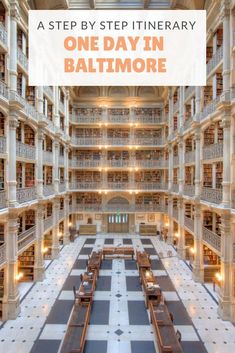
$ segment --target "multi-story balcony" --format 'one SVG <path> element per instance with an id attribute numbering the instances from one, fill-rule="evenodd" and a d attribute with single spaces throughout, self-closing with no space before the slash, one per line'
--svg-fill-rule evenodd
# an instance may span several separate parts
<path id="1" fill-rule="evenodd" d="M 97 160 L 81 160 L 74 158 L 70 160 L 69 163 L 70 168 L 92 168 L 101 167 L 102 162 L 101 159 Z"/>
<path id="2" fill-rule="evenodd" d="M 165 212 L 165 208 L 163 205 L 137 204 L 133 205 L 127 204 L 128 205 L 122 204 L 110 204 L 106 205 L 98 204 L 78 204 L 73 206 L 72 205 L 70 212 L 118 212 L 116 211 L 123 212 Z"/>
<path id="3" fill-rule="evenodd" d="M 140 168 L 167 168 L 168 166 L 168 160 L 160 159 L 156 160 L 152 159 L 148 160 L 147 159 L 145 160 L 136 160 L 134 163 L 135 167 Z"/>
<path id="4" fill-rule="evenodd" d="M 194 232 L 194 220 L 189 217 L 185 216 L 184 219 L 184 224 L 187 228 L 193 232 Z"/>
<path id="5" fill-rule="evenodd" d="M 184 195 L 186 195 L 190 197 L 193 197 L 195 194 L 195 185 L 193 185 L 185 184 L 184 187 Z"/>
<path id="6" fill-rule="evenodd" d="M 154 138 L 148 137 L 150 138 L 144 137 L 145 138 L 134 137 L 134 139 L 130 141 L 132 145 L 144 146 L 148 145 L 151 146 L 155 146 L 164 145 L 165 142 L 164 141 L 162 137 L 152 137 Z"/>
<path id="7" fill-rule="evenodd" d="M 0 209 L 6 208 L 7 206 L 7 195 L 5 190 L 1 190 L 3 191 L 0 191 Z"/>
<path id="8" fill-rule="evenodd" d="M 17 201 L 18 203 L 22 203 L 35 200 L 37 197 L 36 191 L 36 187 L 27 187 L 23 188 L 17 189 Z"/>
<path id="9" fill-rule="evenodd" d="M 161 137 L 156 138 L 156 137 L 150 138 L 152 137 L 146 137 L 142 138 L 138 137 L 128 138 L 115 138 L 93 137 L 79 137 L 81 138 L 72 137 L 71 141 L 73 145 L 82 146 L 97 146 L 101 145 L 116 146 L 160 146 L 165 144 L 164 139 Z"/>
<path id="10" fill-rule="evenodd" d="M 220 96 L 217 97 L 204 107 L 202 111 L 199 115 L 199 120 L 201 121 L 208 117 L 208 116 L 212 114 L 216 111 L 216 107 L 220 100 Z"/>
<path id="11" fill-rule="evenodd" d="M 53 217 L 52 215 L 48 217 L 44 220 L 44 232 L 45 232 L 50 228 L 53 226 Z"/>
<path id="12" fill-rule="evenodd" d="M 112 137 L 114 138 L 107 138 L 107 145 L 116 146 L 124 146 L 129 145 L 130 138 L 129 140 L 128 136 L 127 138 L 116 138 Z"/>
<path id="13" fill-rule="evenodd" d="M 43 151 L 43 162 L 46 164 L 53 164 L 53 153 L 49 151 Z"/>
<path id="14" fill-rule="evenodd" d="M 203 241 L 205 241 L 209 246 L 213 247 L 216 251 L 220 252 L 221 250 L 221 237 L 217 234 L 215 233 L 203 226 L 202 229 L 202 237 Z"/>
<path id="15" fill-rule="evenodd" d="M 18 235 L 18 251 L 20 251 L 27 246 L 28 247 L 31 243 L 35 241 L 36 237 L 36 226 L 34 226 L 29 229 L 23 232 Z"/>
<path id="16" fill-rule="evenodd" d="M 105 144 L 104 141 L 105 140 L 101 137 L 83 137 L 79 138 L 73 137 L 72 138 L 71 140 L 72 144 L 80 146 L 95 146 Z"/>
<path id="17" fill-rule="evenodd" d="M 168 186 L 168 184 L 163 182 L 136 182 L 134 185 L 134 189 L 139 190 L 167 190 Z"/>
<path id="18" fill-rule="evenodd" d="M 195 162 L 195 151 L 188 151 L 190 152 L 186 152 L 185 155 L 185 163 L 188 164 L 192 163 L 193 165 Z"/>
<path id="19" fill-rule="evenodd" d="M 134 123 L 147 124 L 160 124 L 165 122 L 163 121 L 165 121 L 163 116 L 153 115 L 146 115 L 142 114 L 144 115 L 133 115 Z"/>
<path id="20" fill-rule="evenodd" d="M 202 187 L 201 194 L 201 199 L 205 201 L 211 202 L 216 204 L 220 204 L 222 201 L 222 189 L 218 189 L 206 187 Z"/>
<path id="21" fill-rule="evenodd" d="M 46 197 L 54 194 L 54 186 L 53 184 L 49 184 L 47 185 L 43 185 L 43 195 Z"/>
<path id="22" fill-rule="evenodd" d="M 130 160 L 116 159 L 107 159 L 109 160 L 104 160 L 102 164 L 106 167 L 107 165 L 107 167 L 116 168 L 124 168 L 131 167 L 132 165 L 131 161 Z"/>
<path id="23" fill-rule="evenodd" d="M 6 84 L 6 83 L 1 80 L 0 81 L 0 98 L 4 100 L 8 100 L 9 98 L 9 90 Z"/>
<path id="24" fill-rule="evenodd" d="M 108 117 L 107 118 L 109 123 L 120 124 L 125 124 L 130 122 L 130 115 L 128 114 L 123 114 L 125 115 L 119 114 L 121 115 L 117 114 L 108 114 Z"/>
<path id="25" fill-rule="evenodd" d="M 130 189 L 130 187 L 131 187 L 129 182 L 108 182 L 107 185 L 107 189 L 116 190 L 123 190 Z"/>
<path id="26" fill-rule="evenodd" d="M 130 182 L 110 182 L 106 183 L 98 182 L 73 182 L 69 184 L 70 191 L 71 190 L 124 190 L 156 190 L 166 191 L 168 188 L 168 184 L 163 182 L 138 182 L 134 183 Z"/>
<path id="27" fill-rule="evenodd" d="M 0 266 L 2 266 L 6 261 L 6 245 L 4 244 L 3 243 L 0 247 Z"/>
<path id="28" fill-rule="evenodd" d="M 100 182 L 87 182 L 83 181 L 85 182 L 73 182 L 69 184 L 70 191 L 71 190 L 94 190 L 92 189 L 98 190 L 102 189 L 102 183 Z"/>
<path id="29" fill-rule="evenodd" d="M 221 62 L 222 62 L 223 58 L 223 46 L 219 47 L 207 64 L 207 75 L 210 75 L 214 69 L 216 69 Z"/>
<path id="30" fill-rule="evenodd" d="M 102 123 L 102 115 L 100 114 L 96 114 L 82 115 L 73 113 L 71 114 L 70 115 L 70 122 L 80 124 L 97 124 Z"/>
<path id="31" fill-rule="evenodd" d="M 0 41 L 2 45 L 6 48 L 7 46 L 7 42 L 8 38 L 6 29 L 2 23 L 0 23 Z"/>
<path id="32" fill-rule="evenodd" d="M 203 147 L 203 160 L 207 160 L 211 159 L 222 158 L 223 156 L 223 144 L 221 143 L 217 143 L 207 146 Z"/>
<path id="33" fill-rule="evenodd" d="M 35 147 L 21 142 L 20 141 L 16 141 L 16 153 L 17 157 L 23 158 L 31 160 L 35 160 L 36 158 L 36 151 Z"/>
<path id="34" fill-rule="evenodd" d="M 21 66 L 27 73 L 28 70 L 28 60 L 27 56 L 23 53 L 21 48 L 18 47 L 17 50 L 17 58 L 18 62 Z"/>
<path id="35" fill-rule="evenodd" d="M 0 153 L 6 153 L 6 137 L 4 136 L 0 136 Z"/>

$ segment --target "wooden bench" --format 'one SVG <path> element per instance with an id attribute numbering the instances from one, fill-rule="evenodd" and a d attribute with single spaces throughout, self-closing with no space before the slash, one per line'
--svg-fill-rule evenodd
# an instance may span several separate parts
<path id="1" fill-rule="evenodd" d="M 139 270 L 142 268 L 147 269 L 149 270 L 151 266 L 151 262 L 149 254 L 148 254 L 145 252 L 136 251 L 136 258 L 137 266 Z"/>
<path id="2" fill-rule="evenodd" d="M 102 255 L 103 257 L 102 251 L 97 251 L 99 252 L 93 251 L 91 255 L 88 259 L 87 269 L 89 273 L 90 272 L 96 271 L 98 277 L 100 267 L 101 265 L 102 259 Z"/>
<path id="3" fill-rule="evenodd" d="M 150 301 L 157 305 L 159 304 L 162 296 L 161 290 L 159 285 L 158 285 L 156 277 L 153 274 L 151 270 L 148 270 L 141 268 L 139 273 L 140 275 L 140 281 L 143 287 L 145 295 L 145 300 L 146 308 L 149 308 L 149 305 Z"/>
<path id="4" fill-rule="evenodd" d="M 58 353 L 83 353 L 85 344 L 87 331 L 89 322 L 90 321 L 91 305 L 90 303 L 85 306 L 80 305 L 79 303 L 75 303 L 68 322 L 67 329 L 64 339 L 62 341 Z"/>
<path id="5" fill-rule="evenodd" d="M 134 256 L 134 251 L 133 247 L 104 247 L 103 250 L 103 258 L 105 259 L 106 256 L 119 256 L 117 257 L 123 256 L 123 257 L 127 256 L 131 256 L 132 260 Z"/>
<path id="6" fill-rule="evenodd" d="M 142 236 L 156 236 L 157 232 L 157 227 L 156 225 L 152 225 L 140 224 L 139 227 L 139 234 Z"/>
<path id="7" fill-rule="evenodd" d="M 79 230 L 79 235 L 96 235 L 97 233 L 97 229 L 96 225 L 80 225 Z"/>
<path id="8" fill-rule="evenodd" d="M 150 302 L 149 305 L 151 321 L 154 327 L 158 346 L 159 353 L 183 353 L 183 351 L 179 341 L 170 315 L 167 307 L 164 302 L 159 304 L 158 306 L 153 304 L 153 302 Z"/>

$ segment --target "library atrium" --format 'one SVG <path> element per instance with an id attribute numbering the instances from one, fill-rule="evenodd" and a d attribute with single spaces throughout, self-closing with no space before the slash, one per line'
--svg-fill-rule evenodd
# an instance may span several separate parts
<path id="1" fill-rule="evenodd" d="M 235 106 L 235 0 L 0 0 L 0 353 L 165 353 L 235 353 L 235 122 L 233 115 Z M 30 9 L 114 9 L 118 11 L 124 9 L 205 9 L 207 13 L 207 85 L 203 87 L 121 87 L 117 86 L 35 87 L 28 85 L 28 13 Z"/>

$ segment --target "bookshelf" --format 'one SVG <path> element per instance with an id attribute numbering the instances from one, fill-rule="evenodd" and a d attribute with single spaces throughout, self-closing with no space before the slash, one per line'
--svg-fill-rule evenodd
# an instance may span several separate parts
<path id="1" fill-rule="evenodd" d="M 35 224 L 35 211 L 33 210 L 29 210 L 25 212 L 25 230 L 27 230 L 34 226 Z"/>
<path id="2" fill-rule="evenodd" d="M 194 184 L 195 174 L 195 167 L 193 166 L 186 166 L 185 169 L 185 184 L 190 185 Z"/>
<path id="3" fill-rule="evenodd" d="M 179 117 L 175 116 L 173 118 L 173 129 L 174 131 L 177 130 L 178 126 L 178 118 Z"/>
<path id="4" fill-rule="evenodd" d="M 23 94 L 22 84 L 23 80 L 23 74 L 20 72 L 18 72 L 17 79 L 17 91 L 20 96 L 24 95 Z"/>
<path id="5" fill-rule="evenodd" d="M 4 116 L 0 111 L 0 136 L 4 136 L 5 134 L 5 120 Z"/>
<path id="6" fill-rule="evenodd" d="M 53 119 L 53 105 L 49 103 L 48 102 L 47 111 L 47 116 L 50 121 L 54 120 Z"/>
<path id="7" fill-rule="evenodd" d="M 5 234 L 4 230 L 5 228 L 3 223 L 0 223 L 0 246 L 4 244 L 5 240 L 5 235 L 3 234 Z"/>
<path id="8" fill-rule="evenodd" d="M 107 158 L 108 160 L 119 161 L 117 160 L 129 161 L 130 155 L 129 151 L 108 151 L 107 154 Z"/>
<path id="9" fill-rule="evenodd" d="M 3 81 L 5 81 L 5 54 L 1 53 L 0 56 L 0 79 Z"/>
<path id="10" fill-rule="evenodd" d="M 25 163 L 25 187 L 31 187 L 35 185 L 35 171 L 34 164 L 30 163 Z"/>
<path id="11" fill-rule="evenodd" d="M 136 151 L 135 152 L 135 156 L 136 160 L 157 160 L 164 156 L 162 150 L 138 150 Z"/>
<path id="12" fill-rule="evenodd" d="M 22 167 L 22 163 L 20 162 L 16 162 L 16 174 L 17 188 L 22 188 L 23 186 L 23 178 Z"/>
<path id="13" fill-rule="evenodd" d="M 34 262 L 35 256 L 34 245 L 32 245 L 20 255 L 19 254 L 18 261 L 18 273 L 23 273 L 23 277 L 19 280 L 22 282 L 30 282 L 34 280 Z"/>
<path id="14" fill-rule="evenodd" d="M 223 175 L 223 162 L 220 162 L 216 163 L 216 189 L 222 189 Z"/>
<path id="15" fill-rule="evenodd" d="M 102 137 L 102 130 L 98 128 L 76 128 L 75 130 L 75 134 L 77 138 L 82 138 L 84 137 L 93 138 L 91 137 L 96 138 Z"/>
<path id="16" fill-rule="evenodd" d="M 161 201 L 161 195 L 160 195 L 156 193 L 142 193 L 144 194 L 139 194 L 135 196 L 135 201 L 136 205 L 160 205 Z"/>
<path id="17" fill-rule="evenodd" d="M 211 249 L 204 245 L 203 248 L 204 260 L 204 264 L 207 265 L 220 265 L 221 261 L 219 256 L 212 251 Z"/>
<path id="18" fill-rule="evenodd" d="M 43 168 L 45 172 L 44 176 L 44 180 L 46 185 L 51 185 L 53 181 L 53 171 L 52 166 L 44 166 Z"/>
<path id="19" fill-rule="evenodd" d="M 220 96 L 222 94 L 223 88 L 223 78 L 222 73 L 218 72 L 216 74 L 216 97 Z"/>
<path id="20" fill-rule="evenodd" d="M 2 319 L 2 313 L 3 315 L 2 306 L 4 294 L 4 269 L 1 269 L 0 272 L 0 319 Z"/>
<path id="21" fill-rule="evenodd" d="M 25 125 L 24 128 L 24 143 L 29 145 L 34 146 L 35 144 L 35 135 L 33 130 L 27 125 Z"/>
<path id="22" fill-rule="evenodd" d="M 203 226 L 212 231 L 213 227 L 213 216 L 212 212 L 208 211 L 204 211 L 203 216 Z"/>
<path id="23" fill-rule="evenodd" d="M 213 90 L 212 86 L 204 86 L 204 106 L 208 105 L 212 100 L 213 94 Z"/>
<path id="24" fill-rule="evenodd" d="M 135 129 L 135 137 L 138 138 L 158 138 L 162 136 L 162 130 L 160 129 Z"/>
<path id="25" fill-rule="evenodd" d="M 100 182 L 101 180 L 101 173 L 96 171 L 76 171 L 75 176 L 76 181 L 79 182 Z"/>
<path id="26" fill-rule="evenodd" d="M 99 161 L 101 159 L 102 153 L 101 151 L 85 150 L 76 150 L 73 152 L 73 156 L 79 161 L 86 161 L 93 160 Z"/>
<path id="27" fill-rule="evenodd" d="M 203 186 L 205 187 L 212 188 L 212 164 L 203 164 Z"/>
<path id="28" fill-rule="evenodd" d="M 215 143 L 215 125 L 213 124 L 209 126 L 204 132 L 204 146 L 210 145 Z"/>
<path id="29" fill-rule="evenodd" d="M 60 198 L 60 210 L 63 210 L 64 208 L 64 199 L 62 198 Z"/>
<path id="30" fill-rule="evenodd" d="M 141 171 L 135 172 L 135 182 L 161 182 L 162 176 L 162 170 L 148 170 L 146 171 Z"/>
<path id="31" fill-rule="evenodd" d="M 107 174 L 107 178 L 108 182 L 115 183 L 124 182 L 128 182 L 129 178 L 128 176 L 128 172 L 126 171 L 119 171 L 121 172 L 116 171 L 114 172 L 108 172 Z"/>
<path id="32" fill-rule="evenodd" d="M 64 168 L 59 168 L 59 177 L 60 183 L 64 183 L 65 179 L 64 178 Z"/>
<path id="33" fill-rule="evenodd" d="M 60 117 L 60 128 L 63 132 L 65 128 L 64 118 L 61 114 Z"/>
<path id="34" fill-rule="evenodd" d="M 27 86 L 26 89 L 26 98 L 29 104 L 33 105 L 34 107 L 35 103 L 35 87 L 33 86 Z"/>
<path id="35" fill-rule="evenodd" d="M 18 141 L 22 141 L 22 124 L 23 123 L 19 122 L 17 127 L 16 130 L 16 140 Z"/>
<path id="36" fill-rule="evenodd" d="M 47 203 L 46 208 L 46 217 L 50 217 L 51 216 L 53 212 L 53 208 L 52 203 Z"/>
<path id="37" fill-rule="evenodd" d="M 218 143 L 223 143 L 223 129 L 218 123 L 217 136 Z"/>
<path id="38" fill-rule="evenodd" d="M 107 129 L 107 137 L 110 138 L 129 138 L 130 136 L 130 129 L 122 129 L 124 128 L 120 129 L 110 128 L 111 129 Z"/>
<path id="39" fill-rule="evenodd" d="M 216 36 L 216 44 L 217 48 L 221 47 L 223 44 L 223 28 L 218 28 L 215 34 Z"/>
<path id="40" fill-rule="evenodd" d="M 44 249 L 48 249 L 47 250 L 44 254 L 44 259 L 51 259 L 52 251 L 52 231 L 49 232 L 44 235 L 44 239 L 43 244 Z"/>
<path id="41" fill-rule="evenodd" d="M 102 108 L 74 108 L 74 112 L 76 115 L 83 116 L 87 116 L 100 115 L 101 117 L 102 113 Z M 72 107 L 71 108 L 72 110 Z"/>
<path id="42" fill-rule="evenodd" d="M 189 203 L 188 203 L 186 204 L 185 205 L 185 216 L 190 218 L 193 219 L 194 219 L 194 205 L 193 205 Z"/>
<path id="43" fill-rule="evenodd" d="M 175 104 L 178 100 L 178 89 L 176 89 L 173 96 L 173 103 Z"/>
<path id="44" fill-rule="evenodd" d="M 60 245 L 63 245 L 64 228 L 64 223 L 63 221 L 59 223 L 59 235 L 58 235 L 59 237 L 59 241 Z"/>
<path id="45" fill-rule="evenodd" d="M 120 115 L 124 116 L 129 115 L 129 109 L 127 108 L 109 108 L 108 111 L 108 115 L 114 116 L 117 115 L 119 116 Z"/>
<path id="46" fill-rule="evenodd" d="M 178 168 L 174 168 L 173 171 L 173 184 L 178 184 Z"/>
<path id="47" fill-rule="evenodd" d="M 4 159 L 0 159 L 0 190 L 4 190 L 5 172 L 4 171 L 5 162 Z"/>
<path id="48" fill-rule="evenodd" d="M 212 57 L 213 55 L 213 47 L 209 46 L 206 48 L 206 62 L 207 64 Z"/>
<path id="49" fill-rule="evenodd" d="M 173 156 L 178 156 L 178 145 L 176 145 L 178 144 L 174 145 L 173 150 Z"/>
<path id="50" fill-rule="evenodd" d="M 90 204 L 101 204 L 102 202 L 102 196 L 100 194 L 96 193 L 78 193 L 76 196 L 76 204 L 85 204 L 83 205 Z"/>
<path id="51" fill-rule="evenodd" d="M 46 134 L 45 139 L 45 144 L 44 146 L 46 151 L 52 152 L 53 148 L 53 144 L 52 139 L 48 136 Z"/>
<path id="52" fill-rule="evenodd" d="M 194 146 L 193 145 L 193 139 L 194 138 L 190 137 L 186 139 L 185 142 L 185 151 L 186 153 L 192 151 Z"/>
<path id="53" fill-rule="evenodd" d="M 6 12 L 4 5 L 3 5 L 1 1 L 0 8 L 0 21 L 5 27 Z"/>

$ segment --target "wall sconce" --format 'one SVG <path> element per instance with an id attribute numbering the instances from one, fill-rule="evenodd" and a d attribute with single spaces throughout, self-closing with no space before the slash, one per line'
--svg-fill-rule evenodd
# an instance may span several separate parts
<path id="1" fill-rule="evenodd" d="M 16 280 L 19 281 L 22 277 L 23 279 L 23 272 L 21 272 L 16 275 Z"/>
<path id="2" fill-rule="evenodd" d="M 136 167 L 135 170 L 136 171 L 138 171 L 140 169 Z"/>
<path id="3" fill-rule="evenodd" d="M 62 232 L 59 232 L 58 235 L 58 237 L 61 237 L 63 235 Z"/>
<path id="4" fill-rule="evenodd" d="M 48 251 L 48 247 L 44 247 L 42 250 L 43 255 L 44 254 Z"/>
<path id="5" fill-rule="evenodd" d="M 195 254 L 195 250 L 192 246 L 190 249 L 191 254 L 195 255 L 193 254 Z"/>
<path id="6" fill-rule="evenodd" d="M 72 222 L 69 222 L 68 225 L 70 228 L 72 226 Z"/>
<path id="7" fill-rule="evenodd" d="M 167 221 L 165 224 L 165 227 L 169 227 L 169 223 Z"/>
<path id="8" fill-rule="evenodd" d="M 174 235 L 176 238 L 179 238 L 179 233 L 176 232 Z"/>
<path id="9" fill-rule="evenodd" d="M 222 277 L 220 273 L 218 271 L 215 275 L 215 276 L 219 283 L 220 282 L 222 281 Z"/>

